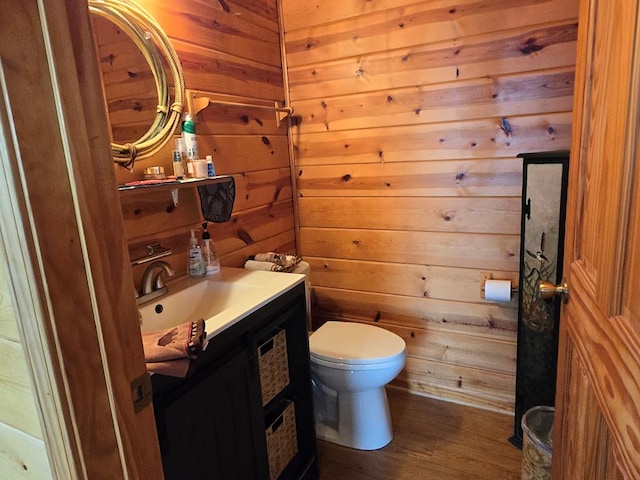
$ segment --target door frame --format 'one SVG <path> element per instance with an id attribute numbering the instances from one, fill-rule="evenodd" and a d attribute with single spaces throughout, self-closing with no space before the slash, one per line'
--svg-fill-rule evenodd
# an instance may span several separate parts
<path id="1" fill-rule="evenodd" d="M 44 0 L 21 2 L 2 0 L 2 10 L 13 12 L 0 20 L 0 173 L 3 187 L 0 198 L 2 261 L 6 267 L 20 338 L 32 377 L 32 383 L 53 479 L 93 478 L 127 479 L 163 477 L 152 406 L 135 413 L 132 397 L 132 382 L 146 373 L 128 253 L 110 145 L 110 138 L 86 0 Z"/>

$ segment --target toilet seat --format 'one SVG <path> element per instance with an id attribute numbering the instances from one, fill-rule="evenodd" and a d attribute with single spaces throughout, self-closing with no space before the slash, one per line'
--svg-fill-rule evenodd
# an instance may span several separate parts
<path id="1" fill-rule="evenodd" d="M 377 326 L 348 322 L 328 321 L 309 337 L 310 354 L 312 361 L 327 366 L 332 366 L 336 368 L 347 368 L 351 366 L 361 369 L 366 366 L 374 367 L 404 359 L 406 349 L 406 345 L 403 339 L 394 333 Z"/>
<path id="2" fill-rule="evenodd" d="M 353 363 L 349 363 L 327 360 L 317 357 L 312 354 L 310 359 L 313 371 L 314 366 L 328 368 L 336 370 L 341 370 L 353 372 L 378 371 L 385 370 L 389 368 L 393 368 L 399 364 L 403 367 L 405 360 L 403 354 L 401 354 L 390 361 L 384 362 L 374 362 L 357 364 Z"/>

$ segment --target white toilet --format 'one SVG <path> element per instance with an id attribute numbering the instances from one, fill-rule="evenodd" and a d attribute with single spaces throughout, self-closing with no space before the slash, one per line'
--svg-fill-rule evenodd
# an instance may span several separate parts
<path id="1" fill-rule="evenodd" d="M 405 365 L 406 355 L 406 344 L 401 337 L 380 327 L 358 323 L 330 321 L 324 324 L 310 336 L 309 341 L 317 436 L 323 440 L 361 450 L 374 450 L 386 446 L 393 438 L 390 412 L 385 389 L 385 385 L 395 378 Z"/>

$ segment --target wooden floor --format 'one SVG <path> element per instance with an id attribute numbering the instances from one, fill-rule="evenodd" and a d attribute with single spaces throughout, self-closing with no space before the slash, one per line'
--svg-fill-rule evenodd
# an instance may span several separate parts
<path id="1" fill-rule="evenodd" d="M 418 480 L 422 479 L 453 480 L 497 480 L 520 479 L 521 462 L 522 456 L 521 451 L 509 443 L 508 438 L 513 434 L 513 417 L 409 394 L 389 386 L 387 389 L 394 429 L 394 439 L 389 445 L 378 451 L 359 451 L 318 440 L 320 480 Z"/>

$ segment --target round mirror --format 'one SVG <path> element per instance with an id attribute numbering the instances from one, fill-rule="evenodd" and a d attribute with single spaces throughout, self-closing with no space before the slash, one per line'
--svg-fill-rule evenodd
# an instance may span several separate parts
<path id="1" fill-rule="evenodd" d="M 131 169 L 135 160 L 146 158 L 155 154 L 170 140 L 179 125 L 184 105 L 185 85 L 181 65 L 170 42 L 156 21 L 140 7 L 126 0 L 88 0 L 89 9 L 94 15 L 94 30 L 99 50 L 106 104 L 112 128 L 112 152 L 116 163 Z M 173 88 L 173 102 L 170 96 Z"/>

